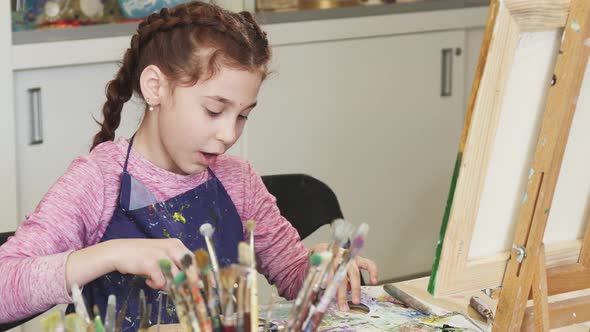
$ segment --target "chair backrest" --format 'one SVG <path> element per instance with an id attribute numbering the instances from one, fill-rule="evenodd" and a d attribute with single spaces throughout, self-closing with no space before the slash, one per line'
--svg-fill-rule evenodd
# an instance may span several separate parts
<path id="1" fill-rule="evenodd" d="M 297 230 L 302 240 L 305 238 L 323 225 L 330 224 L 333 220 L 344 217 L 335 193 L 323 182 L 313 177 L 303 174 L 285 174 L 283 175 L 270 175 L 262 176 L 262 179 L 269 192 L 276 197 L 278 206 L 283 216 L 288 219 Z"/>
<path id="2" fill-rule="evenodd" d="M 7 232 L 3 233 L 0 233 L 0 246 L 4 244 L 8 239 L 9 237 L 14 235 L 14 232 Z"/>

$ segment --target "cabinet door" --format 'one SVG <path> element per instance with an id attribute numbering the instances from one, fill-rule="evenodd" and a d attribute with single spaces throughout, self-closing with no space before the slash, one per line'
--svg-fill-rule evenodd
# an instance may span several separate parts
<path id="1" fill-rule="evenodd" d="M 106 83 L 113 78 L 118 68 L 115 63 L 100 64 L 25 71 L 15 73 L 15 94 L 17 161 L 19 216 L 20 221 L 24 220 L 25 213 L 32 211 L 49 188 L 64 172 L 75 157 L 88 153 L 93 137 L 100 130 L 93 117 L 102 121 L 102 105 L 106 99 L 105 94 Z M 122 116 L 121 126 L 117 131 L 118 135 L 129 135 L 134 131 L 142 117 L 142 106 L 138 103 L 126 103 Z"/>
<path id="2" fill-rule="evenodd" d="M 265 83 L 260 94 L 258 109 L 252 113 L 248 124 L 247 157 L 262 174 L 307 173 L 324 181 L 336 192 L 346 218 L 356 224 L 367 222 L 371 227 L 362 254 L 375 260 L 380 268 L 380 279 L 385 280 L 430 270 L 449 187 L 463 121 L 464 61 L 460 51 L 464 46 L 465 31 L 440 32 L 377 37 L 281 46 L 274 48 L 274 72 Z M 444 62 L 450 86 L 449 96 L 440 96 Z M 329 241 L 328 234 L 320 240 Z M 443 62 L 443 54 L 450 57 Z"/>

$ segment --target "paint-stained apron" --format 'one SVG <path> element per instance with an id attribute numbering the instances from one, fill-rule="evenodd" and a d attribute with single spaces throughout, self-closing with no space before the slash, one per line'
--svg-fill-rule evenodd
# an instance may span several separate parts
<path id="1" fill-rule="evenodd" d="M 237 249 L 239 241 L 243 241 L 243 226 L 236 208 L 227 192 L 212 170 L 208 168 L 209 179 L 195 188 L 162 202 L 158 202 L 148 188 L 126 171 L 133 140 L 133 136 L 130 141 L 121 178 L 120 196 L 112 218 L 100 242 L 116 239 L 133 238 L 147 238 L 152 239 L 179 238 L 190 251 L 206 247 L 206 243 L 198 230 L 203 223 L 210 223 L 214 228 L 213 240 L 220 267 L 237 262 Z M 143 277 L 123 274 L 115 271 L 99 278 L 84 286 L 82 293 L 90 309 L 95 305 L 99 307 L 103 320 L 105 315 L 108 296 L 113 293 L 117 298 L 117 314 L 121 309 L 124 301 L 127 301 L 127 308 L 122 331 L 136 331 L 139 326 L 139 289 L 144 290 L 148 304 L 151 303 L 151 325 L 157 323 L 158 301 L 162 301 L 161 324 L 177 323 L 178 319 L 172 302 L 163 291 L 154 290 L 147 286 Z M 73 312 L 73 305 L 69 305 L 68 312 Z"/>

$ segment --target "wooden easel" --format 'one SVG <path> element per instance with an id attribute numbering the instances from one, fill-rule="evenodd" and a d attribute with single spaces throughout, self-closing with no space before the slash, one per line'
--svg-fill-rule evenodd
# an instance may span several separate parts
<path id="1" fill-rule="evenodd" d="M 578 263 L 546 269 L 543 238 L 576 106 L 590 50 L 590 0 L 571 0 L 570 9 L 564 31 L 564 35 L 554 72 L 554 81 L 548 95 L 527 189 L 528 200 L 520 209 L 513 247 L 503 280 L 496 316 L 492 331 L 517 331 L 521 330 L 542 331 L 581 322 L 590 321 L 590 296 L 579 297 L 564 301 L 549 304 L 547 296 L 590 288 L 590 229 L 587 225 Z M 530 295 L 533 299 L 533 308 L 526 308 Z"/>

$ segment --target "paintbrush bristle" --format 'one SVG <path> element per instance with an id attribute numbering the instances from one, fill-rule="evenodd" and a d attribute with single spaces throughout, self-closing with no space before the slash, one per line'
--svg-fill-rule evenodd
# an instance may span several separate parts
<path id="1" fill-rule="evenodd" d="M 237 276 L 237 270 L 235 266 L 231 265 L 226 267 L 225 267 L 220 270 L 220 281 L 222 285 L 224 288 L 229 290 L 233 289 L 235 282 L 236 284 Z"/>
<path id="2" fill-rule="evenodd" d="M 333 238 L 334 242 L 339 244 L 345 241 L 346 241 L 347 237 L 349 236 L 348 231 L 349 228 L 347 226 L 349 223 L 342 219 L 338 219 L 333 222 L 334 227 L 333 232 Z"/>
<path id="3" fill-rule="evenodd" d="M 98 317 L 96 316 L 100 317 L 100 312 L 99 307 L 95 304 L 93 307 L 93 312 L 95 317 Z"/>
<path id="4" fill-rule="evenodd" d="M 252 233 L 254 230 L 256 226 L 256 221 L 252 220 L 248 220 L 246 223 L 246 227 L 249 233 Z"/>
<path id="5" fill-rule="evenodd" d="M 198 269 L 204 273 L 207 273 L 210 268 L 210 265 L 209 256 L 206 250 L 202 249 L 197 249 L 195 252 L 195 258 L 197 265 Z"/>
<path id="6" fill-rule="evenodd" d="M 364 245 L 365 239 L 367 234 L 369 230 L 369 225 L 365 223 L 364 223 L 359 226 L 359 227 L 351 244 L 349 254 L 353 257 L 357 255 L 360 250 Z"/>
<path id="7" fill-rule="evenodd" d="M 169 260 L 165 259 L 160 259 L 159 261 L 159 265 L 162 271 L 165 272 L 171 272 L 171 263 Z"/>
<path id="8" fill-rule="evenodd" d="M 332 259 L 333 255 L 331 252 L 325 251 L 326 252 L 321 252 L 320 254 L 322 258 L 322 262 L 328 262 Z"/>
<path id="9" fill-rule="evenodd" d="M 240 242 L 238 246 L 238 261 L 240 265 L 245 266 L 250 266 L 252 261 L 251 260 L 250 246 L 245 242 Z"/>
<path id="10" fill-rule="evenodd" d="M 181 260 L 181 266 L 186 269 L 190 267 L 192 265 L 193 261 L 192 255 L 188 254 L 185 254 Z"/>
<path id="11" fill-rule="evenodd" d="M 369 230 L 369 225 L 366 223 L 362 223 L 359 227 L 357 231 L 357 236 L 361 236 L 365 237 Z"/>
<path id="12" fill-rule="evenodd" d="M 175 285 L 179 285 L 183 283 L 185 280 L 186 275 L 184 271 L 179 271 L 174 278 L 174 283 Z"/>
<path id="13" fill-rule="evenodd" d="M 311 266 L 317 267 L 318 266 L 322 263 L 322 259 L 323 259 L 322 255 L 318 253 L 313 253 L 310 257 L 310 262 Z"/>
<path id="14" fill-rule="evenodd" d="M 209 223 L 205 223 L 199 227 L 201 228 L 199 229 L 202 236 L 210 238 L 213 234 L 214 233 L 214 229 L 212 225 Z"/>

